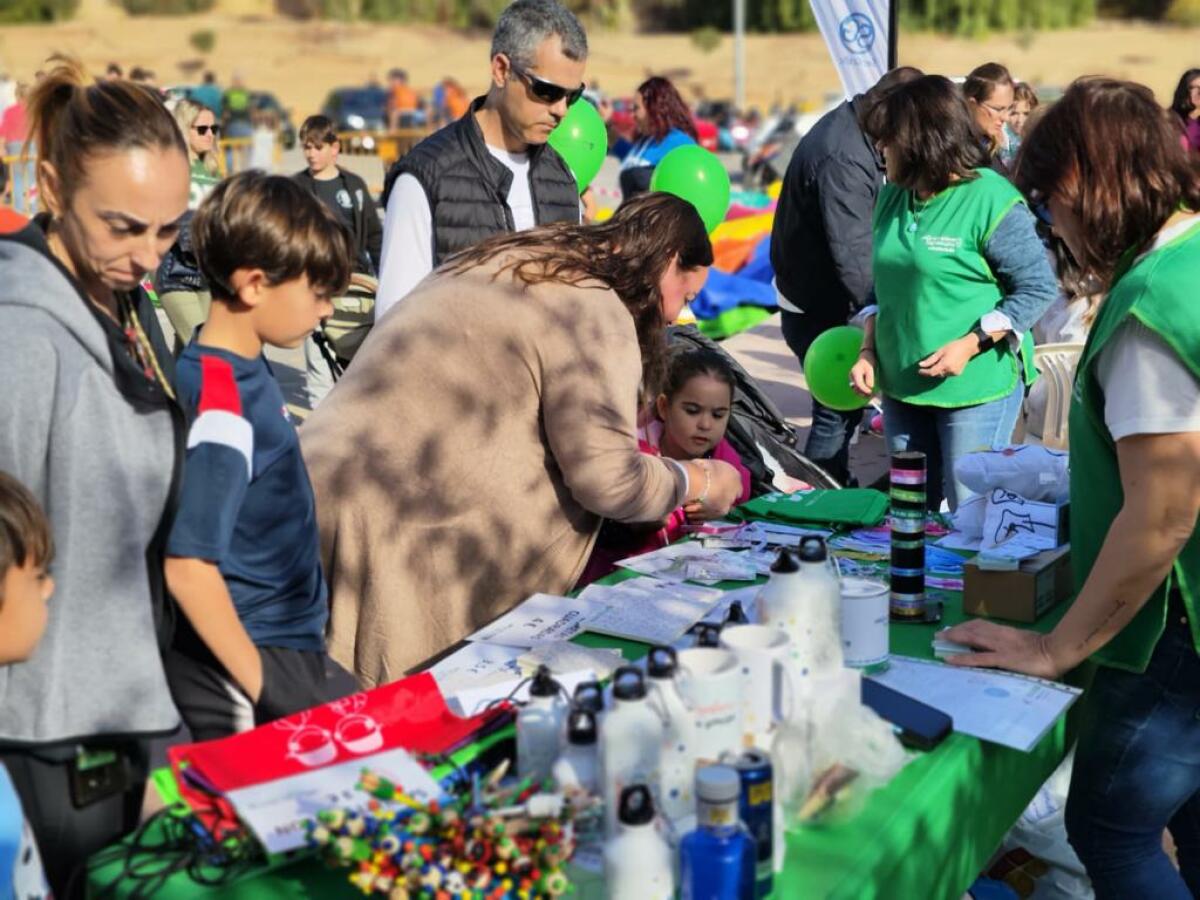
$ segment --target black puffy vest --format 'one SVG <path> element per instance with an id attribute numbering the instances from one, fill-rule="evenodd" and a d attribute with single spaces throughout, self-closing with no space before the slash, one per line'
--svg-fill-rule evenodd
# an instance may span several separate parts
<path id="1" fill-rule="evenodd" d="M 393 165 L 386 178 L 382 199 L 385 209 L 394 183 L 401 174 L 412 174 L 422 186 L 431 207 L 434 241 L 434 268 L 453 254 L 497 234 L 515 230 L 507 199 L 513 176 L 511 171 L 489 153 L 474 114 L 484 100 L 478 97 L 465 116 L 426 138 Z M 558 153 L 547 145 L 530 146 L 530 189 L 537 225 L 580 221 L 579 191 L 575 179 Z"/>

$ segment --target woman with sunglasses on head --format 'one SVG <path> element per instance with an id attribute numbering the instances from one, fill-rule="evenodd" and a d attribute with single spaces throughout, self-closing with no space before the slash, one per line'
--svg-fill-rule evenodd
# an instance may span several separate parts
<path id="1" fill-rule="evenodd" d="M 1030 211 L 1013 185 L 989 167 L 968 107 L 956 85 L 942 76 L 924 76 L 898 86 L 869 112 L 867 128 L 883 152 L 887 178 L 876 203 L 873 224 L 874 305 L 865 310 L 865 337 L 860 357 L 851 371 L 852 387 L 868 396 L 878 384 L 883 396 L 884 427 L 891 452 L 920 451 L 928 454 L 928 501 L 936 510 L 944 496 L 952 512 L 970 493 L 955 476 L 955 463 L 964 454 L 1010 441 L 1027 384 L 1033 380 L 1030 329 L 1056 296 L 1056 283 Z"/>
<path id="2" fill-rule="evenodd" d="M 179 719 L 168 690 L 160 652 L 170 638 L 172 617 L 162 581 L 165 545 L 178 495 L 186 431 L 182 412 L 174 399 L 174 366 L 141 281 L 175 239 L 188 203 L 188 163 L 186 142 L 156 93 L 126 80 L 93 80 L 78 63 L 56 62 L 33 90 L 29 106 L 40 193 L 46 212 L 19 231 L 0 237 L 0 467 L 30 487 L 48 514 L 58 549 L 53 572 L 57 585 L 45 638 L 26 662 L 0 667 L 0 760 L 9 771 L 31 822 L 56 896 L 72 899 L 64 885 L 89 856 L 138 825 L 152 737 L 176 731 Z"/>
<path id="3" fill-rule="evenodd" d="M 559 222 L 580 222 L 580 189 L 565 162 L 547 142 L 551 132 L 581 96 L 588 49 L 586 35 L 576 16 L 555 0 L 517 0 L 502 12 L 492 37 L 489 93 L 472 102 L 466 115 L 429 136 L 393 165 L 387 176 L 382 199 L 386 211 L 378 293 L 375 310 L 376 322 L 446 258 L 494 235 Z"/>
<path id="4" fill-rule="evenodd" d="M 1200 896 L 1200 572 L 1200 317 L 1195 296 L 1200 270 L 1200 173 L 1179 142 L 1178 126 L 1145 86 L 1108 79 L 1078 80 L 1034 125 L 1023 150 L 1017 180 L 1023 191 L 1048 208 L 1054 229 L 1078 263 L 1107 289 L 1078 366 L 1070 416 L 1071 558 L 1079 593 L 1058 625 L 1047 635 L 977 620 L 952 629 L 947 637 L 981 651 L 953 659 L 956 664 L 996 667 L 1055 679 L 1089 659 L 1099 665 L 1085 694 L 1066 815 L 1068 837 L 1086 868 L 1098 900 L 1150 897 L 1177 900 Z M 1171 831 L 1178 857 L 1176 868 L 1163 849 L 1163 829 Z"/>
<path id="5" fill-rule="evenodd" d="M 962 91 L 982 137 L 982 142 L 994 169 L 1006 177 L 1016 156 L 1019 139 L 1008 126 L 1015 99 L 1015 82 L 1007 68 L 1000 63 L 990 62 L 977 67 L 967 77 L 962 86 Z"/>
<path id="6" fill-rule="evenodd" d="M 178 239 L 164 258 L 155 276 L 155 289 L 175 333 L 177 353 L 189 342 L 196 328 L 206 320 L 212 298 L 192 250 L 190 230 L 191 215 L 220 179 L 217 145 L 219 130 L 214 113 L 204 105 L 183 98 L 176 103 L 173 115 L 187 143 L 190 173 L 189 213 L 182 225 Z"/>
<path id="7" fill-rule="evenodd" d="M 692 117 L 684 101 L 672 83 L 666 78 L 655 76 L 644 81 L 636 90 L 633 100 L 633 110 L 635 133 L 633 140 L 619 139 L 611 150 L 621 160 L 620 185 L 623 200 L 627 201 L 638 194 L 648 190 L 655 168 L 662 158 L 677 147 L 696 143 L 698 138 Z M 610 104 L 603 104 L 600 110 L 607 124 L 612 121 L 612 109 Z"/>

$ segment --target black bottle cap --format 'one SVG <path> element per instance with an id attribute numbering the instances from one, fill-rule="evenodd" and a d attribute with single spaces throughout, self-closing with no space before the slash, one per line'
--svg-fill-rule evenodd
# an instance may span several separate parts
<path id="1" fill-rule="evenodd" d="M 619 821 L 624 825 L 637 826 L 652 823 L 655 817 L 653 799 L 649 788 L 645 785 L 638 784 L 627 787 L 622 790 L 619 801 L 618 814 Z"/>
<path id="2" fill-rule="evenodd" d="M 568 742 L 573 745 L 594 745 L 597 740 L 597 730 L 595 713 L 586 709 L 576 709 L 569 715 L 567 731 Z"/>
<path id="3" fill-rule="evenodd" d="M 529 691 L 531 697 L 552 697 L 559 693 L 560 689 L 558 682 L 554 680 L 548 667 L 540 664 L 532 680 Z"/>
<path id="4" fill-rule="evenodd" d="M 589 711 L 594 714 L 602 712 L 604 708 L 603 688 L 598 681 L 580 682 L 575 689 L 573 697 L 573 705 L 576 709 Z"/>
<path id="5" fill-rule="evenodd" d="M 618 668 L 614 674 L 612 682 L 613 696 L 618 699 L 625 700 L 636 700 L 646 698 L 646 688 L 642 671 L 634 666 L 623 666 Z"/>
<path id="6" fill-rule="evenodd" d="M 734 601 L 730 606 L 725 619 L 725 624 L 749 624 L 749 620 L 742 605 L 741 601 Z"/>
<path id="7" fill-rule="evenodd" d="M 799 546 L 799 553 L 800 561 L 807 563 L 822 563 L 826 561 L 828 556 L 826 545 L 824 539 L 818 536 L 809 536 L 801 539 Z"/>
<path id="8" fill-rule="evenodd" d="M 720 637 L 722 626 L 718 624 L 706 623 L 699 626 L 696 633 L 696 646 L 715 648 L 720 646 Z"/>
<path id="9" fill-rule="evenodd" d="M 678 667 L 677 654 L 673 647 L 666 645 L 659 645 L 651 648 L 647 657 L 647 675 L 652 678 L 670 678 L 674 676 Z"/>
<path id="10" fill-rule="evenodd" d="M 772 574 L 794 573 L 799 571 L 799 565 L 794 554 L 786 548 L 782 548 L 779 553 L 775 561 L 771 566 L 770 570 Z"/>

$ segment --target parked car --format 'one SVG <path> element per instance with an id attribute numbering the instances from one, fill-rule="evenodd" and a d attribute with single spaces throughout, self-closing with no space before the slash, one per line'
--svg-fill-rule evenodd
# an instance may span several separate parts
<path id="1" fill-rule="evenodd" d="M 335 89 L 328 95 L 322 108 L 322 113 L 331 119 L 339 132 L 348 131 L 386 131 L 386 110 L 388 95 L 383 87 L 352 87 Z"/>

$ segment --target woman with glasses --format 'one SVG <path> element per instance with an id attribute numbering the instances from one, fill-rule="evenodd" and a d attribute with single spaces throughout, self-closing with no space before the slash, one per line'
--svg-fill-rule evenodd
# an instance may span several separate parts
<path id="1" fill-rule="evenodd" d="M 1000 63 L 990 62 L 977 67 L 967 77 L 961 88 L 977 127 L 983 136 L 984 144 L 993 167 L 1001 174 L 1007 176 L 1016 156 L 1020 138 L 1007 126 L 1015 101 L 1015 82 L 1007 68 Z"/>
<path id="2" fill-rule="evenodd" d="M 1098 665 L 1084 698 L 1065 820 L 1068 836 L 1088 872 L 1097 900 L 1190 900 L 1200 895 L 1200 497 L 1200 316 L 1194 298 L 1200 270 L 1200 174 L 1179 141 L 1178 126 L 1145 86 L 1109 79 L 1077 80 L 1037 122 L 1026 140 L 1017 181 L 1023 191 L 1047 205 L 1055 230 L 1079 265 L 1098 279 L 1106 293 L 1078 365 L 1070 415 L 1071 559 L 1079 592 L 1058 625 L 1047 635 L 978 620 L 952 629 L 947 638 L 979 649 L 951 662 L 1001 668 L 1053 679 L 1089 660 Z M 1177 866 L 1163 850 L 1163 829 L 1170 830 L 1177 852 Z"/>
<path id="3" fill-rule="evenodd" d="M 627 201 L 638 194 L 648 190 L 655 168 L 662 158 L 677 147 L 696 143 L 698 139 L 693 119 L 685 103 L 675 87 L 668 79 L 655 76 L 644 81 L 636 90 L 632 103 L 635 132 L 633 140 L 619 139 L 611 151 L 621 160 L 620 185 L 623 200 Z M 607 124 L 612 122 L 612 107 L 605 103 L 600 110 Z"/>
<path id="4" fill-rule="evenodd" d="M 896 87 L 869 114 L 867 128 L 883 151 L 887 177 L 874 212 L 873 259 L 875 305 L 865 310 L 865 338 L 860 357 L 850 373 L 853 387 L 866 396 L 878 385 L 882 393 L 886 438 L 892 452 L 921 451 L 928 455 L 929 505 L 936 510 L 944 496 L 952 512 L 970 493 L 955 477 L 954 464 L 965 453 L 1010 442 L 1027 383 L 1032 381 L 1032 344 L 1027 333 L 1057 294 L 1056 283 L 1029 209 L 1013 185 L 989 167 L 968 107 L 956 85 L 942 76 L 925 76 Z"/>
<path id="5" fill-rule="evenodd" d="M 1200 153 L 1200 68 L 1192 68 L 1185 71 L 1181 77 L 1174 94 L 1171 107 L 1184 131 L 1184 144 L 1192 153 Z"/>
<path id="6" fill-rule="evenodd" d="M 219 169 L 217 145 L 219 130 L 214 113 L 205 106 L 187 99 L 180 99 L 174 107 L 174 118 L 187 143 L 190 173 L 189 213 L 181 227 L 179 238 L 164 258 L 155 276 L 155 289 L 175 333 L 176 353 L 189 343 L 194 331 L 207 317 L 212 298 L 192 251 L 190 231 L 191 214 L 219 181 Z"/>

